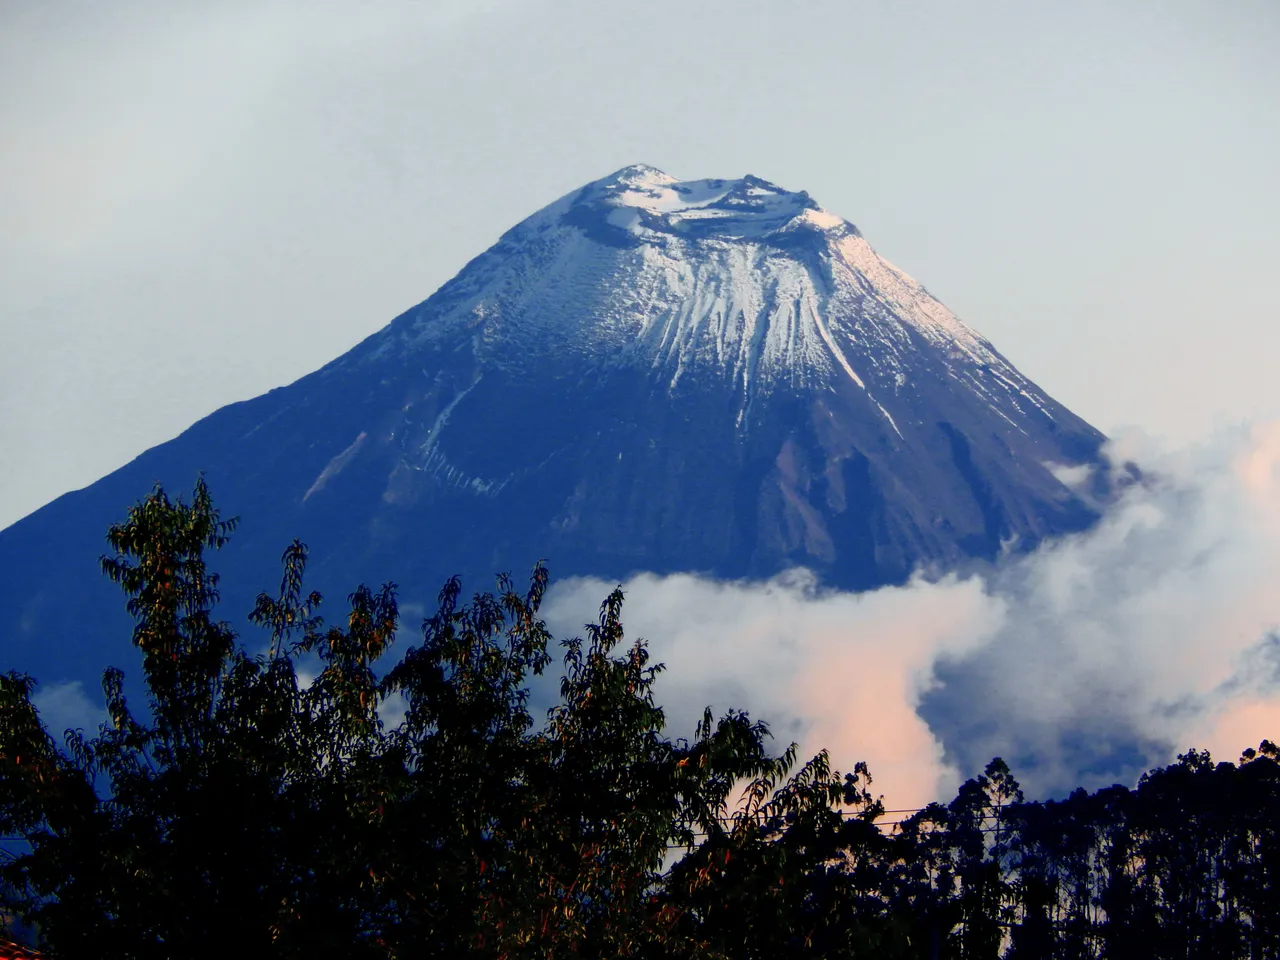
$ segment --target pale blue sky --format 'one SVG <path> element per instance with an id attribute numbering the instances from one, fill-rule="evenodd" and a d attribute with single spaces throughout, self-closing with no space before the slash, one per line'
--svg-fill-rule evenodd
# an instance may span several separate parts
<path id="1" fill-rule="evenodd" d="M 1280 414 L 1280 188 L 1280 6 L 1275 0 L 1014 2 L 596 2 L 348 0 L 341 2 L 103 3 L 8 0 L 0 8 L 0 527 L 68 489 L 88 483 L 216 408 L 310 372 L 430 293 L 516 221 L 574 187 L 632 162 L 646 161 L 682 178 L 755 174 L 800 190 L 859 225 L 873 244 L 986 335 L 1031 378 L 1105 431 L 1132 424 L 1182 444 L 1224 423 Z"/>

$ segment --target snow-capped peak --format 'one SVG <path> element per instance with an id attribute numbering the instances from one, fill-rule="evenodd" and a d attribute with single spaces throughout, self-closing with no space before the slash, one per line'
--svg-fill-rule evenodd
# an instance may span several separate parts
<path id="1" fill-rule="evenodd" d="M 1052 406 L 982 338 L 909 276 L 880 257 L 851 223 L 821 208 L 806 191 L 789 191 L 761 178 L 679 180 L 652 166 L 632 165 L 584 186 L 521 222 L 442 290 L 370 344 L 370 358 L 413 348 L 413 344 L 467 343 L 483 369 L 543 371 L 556 362 L 596 371 L 619 366 L 646 369 L 673 393 L 687 383 L 729 381 L 738 395 L 735 419 L 745 430 L 758 397 L 777 390 L 856 389 L 896 442 L 916 416 L 900 406 L 924 375 L 959 380 L 1012 425 L 1029 409 L 1042 414 Z"/>
<path id="2" fill-rule="evenodd" d="M 579 204 L 608 207 L 607 222 L 637 236 L 653 233 L 669 233 L 695 237 L 754 238 L 806 225 L 820 229 L 845 228 L 854 233 L 851 224 L 820 208 L 805 191 L 793 192 L 752 175 L 736 179 L 679 180 L 648 165 L 627 166 L 611 176 L 589 185 L 579 198 Z"/>
<path id="3" fill-rule="evenodd" d="M 705 179 L 682 181 L 654 167 L 638 163 L 593 182 L 543 212 L 559 215 L 573 208 L 581 219 L 598 213 L 609 227 L 619 228 L 637 237 L 666 234 L 694 237 L 751 238 L 807 227 L 825 231 L 835 230 L 844 235 L 856 235 L 856 229 L 841 218 L 819 207 L 807 192 L 791 192 L 752 174 L 736 179 Z"/>

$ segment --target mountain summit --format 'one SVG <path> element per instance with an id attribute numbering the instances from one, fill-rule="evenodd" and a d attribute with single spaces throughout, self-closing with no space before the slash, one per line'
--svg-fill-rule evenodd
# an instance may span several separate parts
<path id="1" fill-rule="evenodd" d="M 886 394 L 899 394 L 920 347 L 912 333 L 936 349 L 960 351 L 978 368 L 995 367 L 1002 374 L 991 383 L 998 394 L 1016 393 L 1023 404 L 1038 405 L 1027 384 L 991 347 L 909 277 L 878 257 L 852 224 L 820 208 L 806 192 L 791 193 L 761 179 L 679 181 L 651 167 L 637 165 L 622 170 L 556 202 L 517 226 L 436 296 L 393 325 L 401 339 L 383 341 L 403 348 L 480 322 L 486 334 L 485 354 L 505 366 L 522 359 L 541 364 L 545 348 L 572 353 L 591 364 L 646 363 L 675 391 L 686 372 L 727 377 L 738 389 L 742 404 L 736 427 L 747 423 L 746 406 L 763 391 L 812 388 L 841 373 L 871 397 L 875 393 L 849 360 L 863 357 L 863 370 Z M 888 412 L 876 402 L 881 417 L 902 437 Z"/>
<path id="2" fill-rule="evenodd" d="M 427 601 L 447 576 L 460 572 L 478 589 L 498 570 L 522 571 L 544 556 L 554 575 L 700 571 L 724 577 L 767 576 L 794 565 L 809 566 L 831 584 L 860 589 L 905 580 L 917 567 L 943 571 L 1089 525 L 1095 512 L 1060 480 L 1060 467 L 1095 461 L 1104 437 L 1037 388 L 918 283 L 877 255 L 855 227 L 813 201 L 758 178 L 681 181 L 649 166 L 633 166 L 584 186 L 516 225 L 435 294 L 321 370 L 254 400 L 226 407 L 90 487 L 65 496 L 0 533 L 0 628 L 11 663 L 52 680 L 99 667 L 128 636 L 108 614 L 121 604 L 95 572 L 104 529 L 157 480 L 176 493 L 204 472 L 220 505 L 244 526 L 218 564 L 226 573 L 228 614 L 248 612 L 253 593 L 276 580 L 279 551 L 296 535 L 311 544 L 315 584 L 336 598 L 362 581 L 398 580 L 405 598 Z"/>

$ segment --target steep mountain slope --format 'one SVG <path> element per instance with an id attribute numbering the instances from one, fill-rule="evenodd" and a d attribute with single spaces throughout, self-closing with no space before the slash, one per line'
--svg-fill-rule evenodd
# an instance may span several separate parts
<path id="1" fill-rule="evenodd" d="M 249 610 L 253 593 L 276 583 L 278 553 L 296 535 L 313 546 L 313 581 L 335 599 L 362 581 L 397 579 L 407 600 L 429 603 L 445 576 L 461 572 L 477 590 L 498 570 L 521 572 L 543 557 L 556 575 L 698 570 L 726 577 L 763 576 L 796 564 L 814 567 L 829 583 L 857 589 L 904 580 L 914 568 L 947 569 L 1088 525 L 1095 514 L 1056 478 L 1053 466 L 1094 460 L 1103 437 L 1037 388 L 915 281 L 876 255 L 854 226 L 796 194 L 756 178 L 683 182 L 638 165 L 586 186 L 518 224 L 433 296 L 316 373 L 256 399 L 224 408 L 85 490 L 67 495 L 0 533 L 0 639 L 7 663 L 49 679 L 93 676 L 107 659 L 121 659 L 127 632 L 115 593 L 96 573 L 104 528 L 157 480 L 176 493 L 204 472 L 224 512 L 242 517 L 242 531 L 221 559 L 229 617 Z"/>

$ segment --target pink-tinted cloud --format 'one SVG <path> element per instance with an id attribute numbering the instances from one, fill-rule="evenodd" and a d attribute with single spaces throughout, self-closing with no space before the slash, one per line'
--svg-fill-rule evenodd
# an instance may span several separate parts
<path id="1" fill-rule="evenodd" d="M 995 754 L 1006 757 L 1033 794 L 1134 779 L 1142 770 L 1194 745 L 1227 760 L 1264 738 L 1280 739 L 1280 654 L 1270 637 L 1280 622 L 1280 423 L 1269 423 L 1222 435 L 1197 447 L 1169 452 L 1134 434 L 1111 445 L 1114 459 L 1139 459 L 1145 478 L 1124 493 L 1095 528 L 1003 562 L 983 577 L 923 582 L 856 595 L 822 589 L 808 572 L 795 571 L 763 583 L 722 583 L 689 575 L 636 577 L 624 584 L 628 633 L 648 639 L 656 658 L 669 666 L 658 687 L 676 735 L 688 732 L 703 706 L 743 708 L 771 722 L 780 747 L 795 739 L 808 754 L 825 745 L 841 770 L 865 759 L 891 806 L 912 806 L 947 795 L 958 777 L 971 776 Z M 546 610 L 559 632 L 573 632 L 614 584 L 578 579 L 555 587 Z"/>

